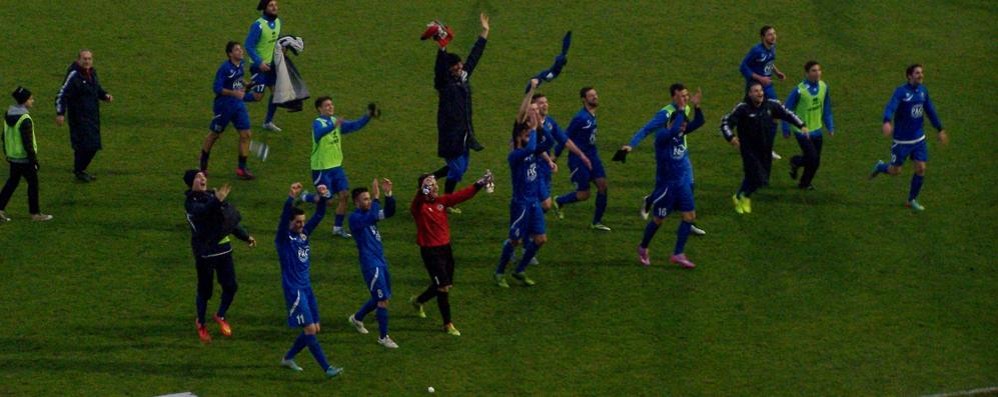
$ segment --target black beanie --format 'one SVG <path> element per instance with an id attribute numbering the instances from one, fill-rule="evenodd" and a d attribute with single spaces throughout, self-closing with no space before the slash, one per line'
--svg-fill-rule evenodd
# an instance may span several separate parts
<path id="1" fill-rule="evenodd" d="M 263 11 L 272 0 L 260 0 L 258 4 L 257 9 L 259 11 Z"/>
<path id="2" fill-rule="evenodd" d="M 23 87 L 18 86 L 11 94 L 18 104 L 24 104 L 32 95 L 31 91 Z"/>
<path id="3" fill-rule="evenodd" d="M 190 169 L 186 171 L 185 172 L 183 178 L 188 188 L 191 188 L 196 177 L 197 173 L 201 172 L 200 170 L 196 169 Z"/>

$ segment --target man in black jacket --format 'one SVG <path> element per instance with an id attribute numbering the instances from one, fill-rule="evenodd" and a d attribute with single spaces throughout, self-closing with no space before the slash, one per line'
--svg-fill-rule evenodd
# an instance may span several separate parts
<path id="1" fill-rule="evenodd" d="M 435 37 L 441 46 L 436 59 L 434 85 L 439 94 L 439 101 L 437 118 L 438 134 L 438 156 L 445 159 L 446 165 L 433 173 L 437 179 L 446 177 L 445 194 L 452 194 L 468 168 L 469 160 L 469 149 L 479 151 L 485 148 L 476 139 L 473 132 L 470 78 L 485 48 L 490 27 L 488 16 L 483 13 L 480 16 L 482 31 L 464 63 L 458 55 L 447 52 L 444 39 L 439 36 Z M 459 212 L 455 209 L 448 208 L 448 210 Z"/>
<path id="2" fill-rule="evenodd" d="M 97 152 L 101 149 L 99 101 L 113 102 L 113 97 L 103 89 L 93 66 L 93 56 L 91 51 L 84 49 L 79 52 L 77 60 L 69 66 L 66 76 L 55 101 L 57 126 L 62 126 L 68 114 L 71 143 L 74 151 L 74 172 L 77 179 L 83 182 L 90 182 L 96 178 L 85 171 Z"/>
<path id="3" fill-rule="evenodd" d="M 196 325 L 200 340 L 204 343 L 209 343 L 211 338 L 204 324 L 207 302 L 213 292 L 213 276 L 217 272 L 218 281 L 222 288 L 220 306 L 212 318 L 219 324 L 221 333 L 225 336 L 232 336 L 231 328 L 225 319 L 226 311 L 231 304 L 237 289 L 232 256 L 232 249 L 228 235 L 232 234 L 252 247 L 256 247 L 256 240 L 239 224 L 240 218 L 238 211 L 225 200 L 230 190 L 230 185 L 225 185 L 216 190 L 207 190 L 207 177 L 200 170 L 187 170 L 184 175 L 184 180 L 188 187 L 185 204 L 187 219 L 192 231 L 191 243 L 196 265 L 198 280 L 196 302 L 197 312 Z"/>
<path id="4" fill-rule="evenodd" d="M 774 135 L 770 133 L 775 126 L 774 119 L 781 119 L 797 127 L 806 136 L 808 131 L 802 120 L 775 99 L 766 99 L 761 83 L 753 81 L 744 100 L 735 106 L 733 110 L 722 118 L 720 129 L 723 137 L 734 146 L 740 149 L 743 164 L 744 176 L 741 186 L 738 191 L 732 198 L 735 210 L 738 214 L 751 213 L 750 195 L 760 187 L 767 185 L 771 169 L 773 141 Z M 737 137 L 732 130 L 737 127 Z"/>

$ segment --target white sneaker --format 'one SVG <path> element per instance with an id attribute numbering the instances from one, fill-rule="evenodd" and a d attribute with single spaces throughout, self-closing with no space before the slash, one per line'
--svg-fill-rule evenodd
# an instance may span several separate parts
<path id="1" fill-rule="evenodd" d="M 778 160 L 782 159 L 782 158 L 779 154 L 775 152 L 775 149 L 771 154 L 773 159 Z"/>
<path id="2" fill-rule="evenodd" d="M 369 332 L 364 325 L 363 322 L 359 321 L 355 319 L 354 315 L 350 315 L 348 318 L 348 322 L 361 334 L 368 334 Z"/>
<path id="3" fill-rule="evenodd" d="M 648 198 L 648 196 L 644 196 L 641 203 L 639 211 L 640 217 L 641 215 L 642 220 L 648 220 L 648 219 L 650 215 L 649 209 L 646 205 L 646 201 Z"/>
<path id="4" fill-rule="evenodd" d="M 539 265 L 540 263 L 536 256 L 530 260 L 529 265 Z"/>
<path id="5" fill-rule="evenodd" d="M 8 214 L 4 211 L 0 210 L 0 222 L 8 222 L 12 220 Z"/>
<path id="6" fill-rule="evenodd" d="M 707 234 L 708 233 L 704 230 L 699 228 L 695 225 L 691 225 L 691 233 L 698 236 L 702 236 Z"/>
<path id="7" fill-rule="evenodd" d="M 378 343 L 387 348 L 391 349 L 395 349 L 399 347 L 397 343 L 393 341 L 387 334 L 385 338 L 380 338 L 378 339 Z"/>
<path id="8" fill-rule="evenodd" d="M 52 219 L 53 217 L 52 215 L 39 213 L 31 215 L 32 220 L 35 221 L 39 222 L 48 221 Z"/>
<path id="9" fill-rule="evenodd" d="M 280 363 L 281 366 L 289 369 L 296 372 L 300 372 L 304 369 L 302 368 L 296 364 L 293 360 L 287 359 L 282 359 Z"/>
<path id="10" fill-rule="evenodd" d="M 333 235 L 341 237 L 345 239 L 351 239 L 352 235 L 348 232 L 347 232 L 345 228 L 341 227 L 334 227 L 333 230 Z"/>
<path id="11" fill-rule="evenodd" d="M 275 132 L 280 132 L 283 130 L 277 126 L 271 121 L 272 122 L 267 122 L 262 125 L 263 130 L 267 130 Z"/>

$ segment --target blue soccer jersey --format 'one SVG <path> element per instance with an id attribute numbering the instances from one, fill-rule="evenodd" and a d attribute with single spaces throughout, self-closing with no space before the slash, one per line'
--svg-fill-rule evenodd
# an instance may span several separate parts
<path id="1" fill-rule="evenodd" d="M 513 149 L 508 156 L 508 160 L 511 171 L 512 195 L 511 202 L 520 203 L 531 203 L 540 200 L 538 196 L 538 188 L 539 178 L 537 170 L 538 165 L 535 159 L 535 154 L 537 139 L 537 131 L 531 131 L 529 142 L 523 147 Z"/>
<path id="2" fill-rule="evenodd" d="M 686 146 L 682 124 L 686 122 L 686 118 L 684 112 L 674 112 L 668 128 L 659 128 L 656 133 L 655 142 L 656 172 L 656 188 L 668 183 L 675 183 L 683 180 L 685 173 Z"/>
<path id="3" fill-rule="evenodd" d="M 911 144 L 916 143 L 924 139 L 924 115 L 928 115 L 930 121 L 937 130 L 943 129 L 933 104 L 925 87 L 920 84 L 914 86 L 906 83 L 895 90 L 884 111 L 883 122 L 894 121 L 893 140 L 899 144 Z"/>
<path id="4" fill-rule="evenodd" d="M 767 49 L 763 43 L 759 43 L 752 47 L 743 59 L 740 65 L 740 72 L 744 77 L 747 84 L 754 81 L 752 73 L 770 78 L 773 74 L 776 56 L 775 45 Z"/>
<path id="5" fill-rule="evenodd" d="M 282 284 L 286 299 L 290 301 L 297 298 L 297 290 L 311 290 L 310 271 L 310 250 L 309 237 L 325 215 L 326 207 L 325 198 L 321 198 L 316 207 L 316 212 L 305 225 L 301 233 L 290 232 L 289 226 L 292 216 L 293 199 L 289 197 L 285 202 L 283 211 L 280 219 L 275 237 L 275 244 L 281 266 Z"/>
<path id="6" fill-rule="evenodd" d="M 216 104 L 223 104 L 234 107 L 241 106 L 245 106 L 242 99 L 232 96 L 222 95 L 222 89 L 233 90 L 239 90 L 244 89 L 244 70 L 242 61 L 237 65 L 232 63 L 229 59 L 221 64 L 216 73 L 213 85 L 213 91 L 216 96 L 215 98 Z"/>
<path id="7" fill-rule="evenodd" d="M 369 209 L 365 211 L 358 208 L 349 216 L 349 226 L 358 250 L 358 256 L 362 269 L 372 268 L 379 266 L 387 266 L 380 234 L 377 227 L 379 221 L 394 215 L 395 209 L 395 197 L 385 197 L 386 204 L 383 210 L 378 199 L 373 200 Z"/>
<path id="8" fill-rule="evenodd" d="M 597 121 L 595 115 L 590 113 L 584 106 L 572 119 L 566 131 L 568 137 L 585 155 L 591 159 L 597 155 L 596 141 L 597 137 Z M 559 144 L 557 153 L 560 154 L 564 146 Z M 569 158 L 572 159 L 575 155 L 570 153 Z"/>

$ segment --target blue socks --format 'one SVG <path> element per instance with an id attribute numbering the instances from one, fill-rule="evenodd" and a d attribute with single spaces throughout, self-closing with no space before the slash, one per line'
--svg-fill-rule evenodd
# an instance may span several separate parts
<path id="1" fill-rule="evenodd" d="M 643 237 L 640 246 L 643 248 L 648 248 L 653 237 L 659 228 L 661 226 L 653 221 L 649 221 L 645 228 Z"/>
<path id="2" fill-rule="evenodd" d="M 503 244 L 502 251 L 499 263 L 496 269 L 496 274 L 503 274 L 508 263 L 512 257 L 515 248 L 511 242 L 508 238 Z"/>
<path id="3" fill-rule="evenodd" d="M 284 359 L 289 360 L 294 358 L 306 345 L 317 362 L 324 371 L 328 369 L 330 366 L 318 341 L 315 335 L 308 335 L 303 332 L 296 339 L 291 349 L 285 354 Z"/>
<path id="4" fill-rule="evenodd" d="M 886 173 L 888 172 L 889 164 L 885 163 L 878 163 L 876 167 L 876 171 L 879 173 Z"/>
<path id="5" fill-rule="evenodd" d="M 602 217 L 606 209 L 607 205 L 607 192 L 597 193 L 595 202 L 596 206 L 593 220 L 593 224 L 601 223 Z"/>
<path id="6" fill-rule="evenodd" d="M 523 272 L 535 256 L 540 247 L 535 243 L 531 240 L 528 239 L 524 245 L 524 250 L 523 255 L 516 269 L 516 272 L 519 273 Z"/>
<path id="7" fill-rule="evenodd" d="M 556 198 L 556 201 L 560 207 L 561 206 L 576 202 L 578 201 L 578 199 L 575 191 L 572 191 Z"/>
<path id="8" fill-rule="evenodd" d="M 372 298 L 365 302 L 361 307 L 354 315 L 354 318 L 359 321 L 362 321 L 365 316 L 372 311 L 377 307 L 377 302 Z"/>
<path id="9" fill-rule="evenodd" d="M 264 122 L 265 123 L 272 122 L 275 113 L 277 108 L 276 104 L 272 103 L 273 99 L 273 95 L 271 95 L 271 97 L 269 101 L 268 102 L 268 106 L 266 116 Z"/>
<path id="10" fill-rule="evenodd" d="M 380 338 L 385 338 L 388 334 L 388 312 L 387 308 L 378 307 L 375 312 L 379 327 Z"/>
<path id="11" fill-rule="evenodd" d="M 335 217 L 335 221 L 334 223 L 335 227 L 342 227 L 344 222 L 345 214 L 336 214 Z"/>
<path id="12" fill-rule="evenodd" d="M 909 194 L 908 201 L 914 200 L 918 196 L 924 180 L 924 176 L 914 174 L 911 180 L 910 190 Z"/>
<path id="13" fill-rule="evenodd" d="M 691 231 L 692 224 L 685 221 L 681 221 L 677 233 L 677 239 L 675 248 L 674 255 L 683 254 L 685 245 Z"/>

